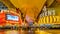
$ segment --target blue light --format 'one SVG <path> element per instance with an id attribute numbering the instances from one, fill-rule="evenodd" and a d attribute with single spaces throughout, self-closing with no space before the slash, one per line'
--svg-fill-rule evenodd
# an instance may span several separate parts
<path id="1" fill-rule="evenodd" d="M 7 20 L 19 21 L 17 20 L 19 19 L 18 16 L 8 15 L 7 15 Z"/>

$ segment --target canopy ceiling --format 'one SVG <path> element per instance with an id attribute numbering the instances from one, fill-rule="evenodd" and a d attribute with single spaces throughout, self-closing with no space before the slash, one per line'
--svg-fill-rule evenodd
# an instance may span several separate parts
<path id="1" fill-rule="evenodd" d="M 47 0 L 3 0 L 4 3 L 10 8 L 10 7 L 15 8 L 19 8 L 23 13 L 28 15 L 32 18 L 35 19 L 38 15 L 40 12 L 46 1 Z"/>

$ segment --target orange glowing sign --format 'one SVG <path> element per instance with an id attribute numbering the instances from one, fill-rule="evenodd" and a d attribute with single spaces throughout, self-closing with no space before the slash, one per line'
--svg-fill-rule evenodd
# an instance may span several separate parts
<path id="1" fill-rule="evenodd" d="M 13 24 L 21 24 L 22 22 L 22 20 L 19 14 L 13 11 L 2 11 L 2 13 L 0 13 L 0 24 L 2 25 L 4 22 L 4 25 L 8 23 Z"/>

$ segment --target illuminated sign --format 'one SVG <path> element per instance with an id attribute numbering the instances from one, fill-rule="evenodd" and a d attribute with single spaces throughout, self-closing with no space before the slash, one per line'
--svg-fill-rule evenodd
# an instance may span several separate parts
<path id="1" fill-rule="evenodd" d="M 48 9 L 48 10 L 47 12 L 45 8 L 43 8 L 43 10 L 41 14 L 40 13 L 40 18 L 47 16 L 52 16 L 56 15 L 56 13 L 54 8 Z M 43 13 L 43 11 L 44 11 L 44 12 Z"/>
<path id="2" fill-rule="evenodd" d="M 7 20 L 19 21 L 17 20 L 19 20 L 18 16 L 8 15 L 7 16 Z"/>

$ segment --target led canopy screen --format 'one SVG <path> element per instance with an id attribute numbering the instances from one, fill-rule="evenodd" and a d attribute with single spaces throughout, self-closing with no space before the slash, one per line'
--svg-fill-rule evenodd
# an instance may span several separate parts
<path id="1" fill-rule="evenodd" d="M 19 19 L 19 17 L 17 16 L 11 15 L 7 15 L 7 20 L 9 20 L 18 21 Z"/>

